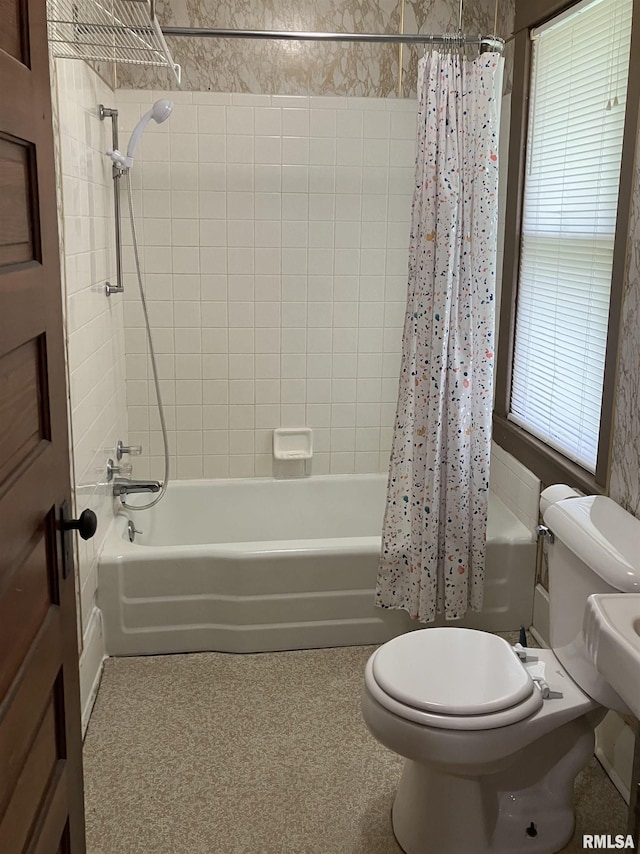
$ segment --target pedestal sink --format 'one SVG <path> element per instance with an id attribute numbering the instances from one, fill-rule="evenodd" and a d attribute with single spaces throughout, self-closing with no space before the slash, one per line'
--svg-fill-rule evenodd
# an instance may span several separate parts
<path id="1" fill-rule="evenodd" d="M 636 717 L 640 717 L 640 593 L 604 594 L 589 595 L 584 617 L 583 628 L 586 648 L 598 671 L 618 694 Z"/>

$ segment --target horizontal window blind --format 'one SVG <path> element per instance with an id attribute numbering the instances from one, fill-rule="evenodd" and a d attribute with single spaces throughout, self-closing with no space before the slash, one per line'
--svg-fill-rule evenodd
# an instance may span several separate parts
<path id="1" fill-rule="evenodd" d="M 630 46 L 632 0 L 597 0 L 584 2 L 533 32 L 533 59 L 510 412 L 508 418 L 588 470 L 595 471 L 599 431 L 610 294 Z"/>

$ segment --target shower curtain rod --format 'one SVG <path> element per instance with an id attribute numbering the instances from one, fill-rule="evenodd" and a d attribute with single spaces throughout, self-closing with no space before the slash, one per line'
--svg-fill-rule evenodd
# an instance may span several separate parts
<path id="1" fill-rule="evenodd" d="M 241 38 L 271 40 L 290 40 L 336 42 L 357 42 L 398 44 L 479 45 L 489 51 L 503 51 L 504 40 L 495 36 L 468 36 L 461 34 L 443 35 L 425 34 L 360 33 L 317 32 L 301 31 L 263 30 L 162 26 L 164 36 L 177 37 L 221 38 Z"/>

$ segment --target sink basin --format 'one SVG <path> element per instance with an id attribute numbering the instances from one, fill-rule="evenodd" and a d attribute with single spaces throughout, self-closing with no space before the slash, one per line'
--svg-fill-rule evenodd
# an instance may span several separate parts
<path id="1" fill-rule="evenodd" d="M 598 671 L 626 704 L 636 717 L 640 717 L 640 594 L 630 593 L 620 594 L 593 594 L 588 597 L 583 626 L 586 649 Z"/>

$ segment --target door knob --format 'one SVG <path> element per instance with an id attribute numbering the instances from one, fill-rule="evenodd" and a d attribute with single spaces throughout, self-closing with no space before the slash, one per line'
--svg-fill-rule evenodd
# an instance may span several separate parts
<path id="1" fill-rule="evenodd" d="M 87 509 L 83 511 L 78 519 L 69 519 L 68 514 L 68 506 L 65 500 L 60 507 L 59 518 L 59 529 L 62 539 L 62 578 L 66 579 L 73 564 L 73 539 L 70 533 L 76 529 L 82 539 L 87 540 L 95 535 L 97 528 L 97 516 L 92 510 Z"/>
<path id="2" fill-rule="evenodd" d="M 97 518 L 95 513 L 89 509 L 85 509 L 81 514 L 79 519 L 64 519 L 62 523 L 62 527 L 64 531 L 77 530 L 80 536 L 83 540 L 87 540 L 93 537 L 97 529 Z"/>

